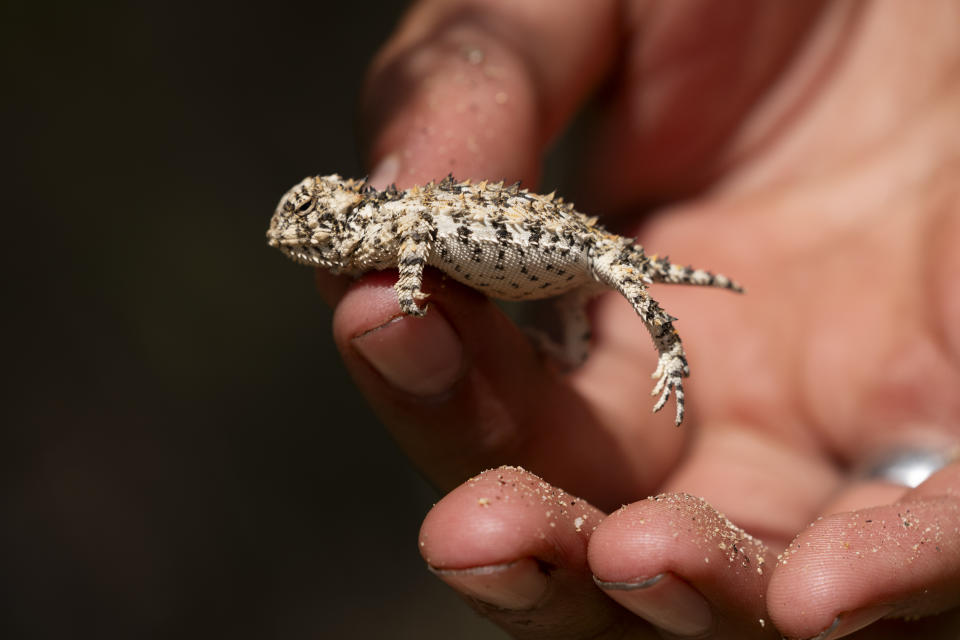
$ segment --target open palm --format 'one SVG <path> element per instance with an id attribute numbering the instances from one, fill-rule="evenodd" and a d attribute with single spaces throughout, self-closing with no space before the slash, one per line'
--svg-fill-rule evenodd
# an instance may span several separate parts
<path id="1" fill-rule="evenodd" d="M 657 637 L 654 626 L 675 634 L 717 638 L 812 637 L 834 624 L 833 638 L 866 626 L 866 638 L 896 631 L 878 619 L 942 613 L 960 604 L 960 464 L 950 464 L 914 490 L 870 480 L 855 471 L 873 455 L 910 446 L 946 450 L 960 443 L 960 141 L 954 120 L 960 109 L 956 5 L 927 3 L 922 11 L 894 3 L 756 4 L 617 2 L 610 0 L 557 10 L 551 2 L 420 2 L 373 64 L 365 102 L 374 180 L 404 186 L 444 176 L 537 181 L 541 151 L 588 95 L 604 82 L 584 163 L 581 211 L 609 213 L 604 221 L 672 260 L 722 271 L 744 284 L 748 294 L 658 285 L 651 292 L 678 321 L 689 358 L 688 421 L 676 430 L 669 416 L 650 414 L 649 377 L 656 359 L 641 322 L 623 299 L 609 294 L 593 302 L 594 350 L 583 368 L 560 373 L 489 300 L 433 273 L 425 281 L 432 308 L 423 319 L 400 317 L 392 287 L 396 274 L 372 274 L 345 291 L 343 283 L 321 276 L 321 290 L 338 303 L 334 331 L 349 369 L 404 449 L 428 478 L 450 494 L 431 511 L 421 531 L 421 550 L 432 569 L 516 637 Z M 928 633 L 952 629 L 949 612 L 923 622 Z"/>

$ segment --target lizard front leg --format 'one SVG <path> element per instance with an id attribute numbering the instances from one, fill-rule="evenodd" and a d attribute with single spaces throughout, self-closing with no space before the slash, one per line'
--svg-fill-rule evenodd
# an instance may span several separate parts
<path id="1" fill-rule="evenodd" d="M 395 289 L 397 293 L 399 306 L 404 314 L 420 317 L 426 314 L 426 309 L 419 306 L 418 302 L 426 299 L 429 296 L 421 291 L 423 270 L 429 255 L 436 232 L 432 217 L 428 215 L 405 214 L 400 223 L 400 240 L 397 261 L 399 276 Z"/>

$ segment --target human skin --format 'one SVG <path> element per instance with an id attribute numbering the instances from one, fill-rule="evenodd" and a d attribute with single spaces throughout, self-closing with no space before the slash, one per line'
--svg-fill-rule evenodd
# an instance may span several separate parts
<path id="1" fill-rule="evenodd" d="M 653 416 L 648 391 L 656 354 L 631 307 L 613 293 L 593 302 L 594 346 L 586 365 L 566 374 L 541 357 L 494 303 L 456 283 L 428 272 L 429 311 L 423 319 L 401 317 L 388 271 L 351 284 L 320 273 L 319 290 L 335 306 L 334 336 L 353 378 L 411 460 L 447 496 L 431 510 L 421 529 L 420 548 L 431 569 L 515 637 L 659 637 L 657 630 L 714 638 L 813 637 L 834 625 L 834 637 L 898 637 L 904 628 L 927 637 L 952 637 L 960 621 L 960 463 L 950 463 L 914 490 L 863 478 L 855 469 L 877 452 L 916 444 L 946 451 L 960 443 L 960 7 L 952 1 L 803 3 L 681 1 L 560 3 L 544 0 L 438 0 L 417 2 L 371 65 L 362 102 L 362 126 L 374 183 L 405 187 L 445 176 L 537 183 L 544 151 L 591 94 L 597 115 L 582 153 L 577 207 L 671 259 L 725 273 L 744 284 L 747 295 L 663 285 L 650 291 L 678 321 L 690 364 L 686 423 L 674 429 L 668 411 Z M 729 527 L 719 512 L 766 544 L 765 549 Z M 623 589 L 662 576 L 648 589 Z"/>

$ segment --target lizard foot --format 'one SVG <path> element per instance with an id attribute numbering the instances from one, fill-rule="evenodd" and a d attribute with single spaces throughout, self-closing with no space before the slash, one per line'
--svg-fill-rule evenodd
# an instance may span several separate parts
<path id="1" fill-rule="evenodd" d="M 684 396 L 682 378 L 689 375 L 689 369 L 683 352 L 679 349 L 674 349 L 669 352 L 661 354 L 657 368 L 652 376 L 657 381 L 651 395 L 661 394 L 653 408 L 653 412 L 658 412 L 664 407 L 672 392 L 675 396 L 677 405 L 676 426 L 682 423 L 684 415 Z"/>

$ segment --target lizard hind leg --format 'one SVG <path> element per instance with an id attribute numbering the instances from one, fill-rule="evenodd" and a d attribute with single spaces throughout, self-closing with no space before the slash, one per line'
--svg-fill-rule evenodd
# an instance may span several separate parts
<path id="1" fill-rule="evenodd" d="M 651 298 L 645 287 L 642 279 L 635 268 L 627 264 L 615 264 L 597 271 L 602 280 L 626 297 L 642 320 L 651 336 L 659 355 L 657 366 L 652 376 L 656 381 L 652 395 L 660 395 L 654 406 L 653 411 L 658 412 L 664 407 L 672 394 L 675 398 L 677 408 L 675 423 L 680 425 L 684 417 L 685 409 L 682 379 L 689 376 L 689 369 L 685 353 L 680 338 L 673 325 L 674 319 L 662 309 L 656 301 Z"/>
<path id="2" fill-rule="evenodd" d="M 587 311 L 587 303 L 600 291 L 581 288 L 566 293 L 549 301 L 551 313 L 546 328 L 539 322 L 522 327 L 524 331 L 540 352 L 546 355 L 559 364 L 564 371 L 574 370 L 585 362 L 589 354 L 591 339 L 591 326 Z M 538 302 L 528 303 L 526 308 L 530 309 L 532 305 L 543 304 Z M 535 314 L 534 318 L 539 320 L 542 316 Z"/>
<path id="3" fill-rule="evenodd" d="M 528 332 L 538 345 L 540 349 L 562 364 L 567 369 L 573 369 L 583 364 L 589 355 L 592 336 L 591 325 L 587 310 L 587 303 L 600 292 L 593 287 L 587 286 L 566 293 L 556 298 L 553 302 L 559 315 L 559 342 L 546 333 L 537 329 L 527 329 Z"/>
<path id="4" fill-rule="evenodd" d="M 599 292 L 590 287 L 582 287 L 562 295 L 556 303 L 560 315 L 561 327 L 561 336 L 564 360 L 572 366 L 578 366 L 586 360 L 589 353 L 592 337 L 591 323 L 587 311 L 588 302 Z"/>

